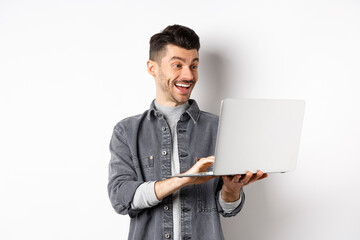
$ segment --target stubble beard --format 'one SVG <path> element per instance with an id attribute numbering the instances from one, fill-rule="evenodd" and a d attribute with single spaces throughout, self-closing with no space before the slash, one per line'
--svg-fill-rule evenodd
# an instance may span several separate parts
<path id="1" fill-rule="evenodd" d="M 185 96 L 183 97 L 180 93 L 179 95 L 181 96 L 179 98 L 174 90 L 175 86 L 174 82 L 176 82 L 176 80 L 172 80 L 167 78 L 166 77 L 161 70 L 159 75 L 160 83 L 160 87 L 163 92 L 166 93 L 167 100 L 174 102 L 177 106 L 186 103 L 189 99 L 191 94 L 188 95 L 190 96 L 186 96 L 186 99 L 179 99 L 181 98 L 185 98 Z M 191 85 L 192 89 L 194 86 L 194 82 L 192 86 Z"/>

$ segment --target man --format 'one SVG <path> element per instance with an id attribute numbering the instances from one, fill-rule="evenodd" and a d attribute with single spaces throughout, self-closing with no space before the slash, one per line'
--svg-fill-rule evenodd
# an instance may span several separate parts
<path id="1" fill-rule="evenodd" d="M 224 239 L 221 228 L 219 213 L 225 217 L 235 216 L 242 208 L 245 198 L 242 187 L 250 183 L 264 178 L 268 175 L 258 171 L 256 175 L 249 172 L 243 175 L 216 177 L 168 177 L 174 174 L 203 172 L 212 166 L 214 159 L 214 153 L 218 122 L 218 117 L 212 114 L 201 111 L 195 101 L 189 98 L 198 79 L 199 51 L 200 46 L 199 38 L 194 31 L 186 27 L 178 25 L 169 26 L 160 33 L 153 35 L 150 41 L 150 58 L 147 63 L 148 72 L 154 77 L 156 85 L 156 99 L 152 102 L 150 109 L 141 114 L 122 120 L 115 126 L 110 145 L 111 157 L 109 168 L 109 175 L 108 192 L 113 207 L 119 214 L 128 214 L 131 218 L 129 233 L 129 239 L 194 239 L 198 240 L 205 239 Z"/>

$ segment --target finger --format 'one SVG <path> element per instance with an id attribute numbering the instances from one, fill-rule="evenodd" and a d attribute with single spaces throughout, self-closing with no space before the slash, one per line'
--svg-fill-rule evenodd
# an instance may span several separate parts
<path id="1" fill-rule="evenodd" d="M 208 163 L 213 164 L 214 160 L 215 159 L 209 158 L 202 158 L 196 162 L 198 163 L 196 164 L 210 164 Z"/>
<path id="2" fill-rule="evenodd" d="M 263 172 L 259 170 L 258 170 L 256 174 L 254 176 L 254 180 L 258 180 L 259 179 L 263 176 Z"/>
<path id="3" fill-rule="evenodd" d="M 253 176 L 250 180 L 249 183 L 257 181 L 267 177 L 268 176 L 266 172 L 265 175 L 262 171 L 258 170 L 255 176 L 254 174 Z"/>
<path id="4" fill-rule="evenodd" d="M 205 158 L 211 159 L 215 159 L 215 156 L 210 156 L 208 157 Z M 201 159 L 197 157 L 196 156 L 196 161 L 199 161 Z"/>
<path id="5" fill-rule="evenodd" d="M 257 173 L 257 180 L 259 180 L 267 177 L 269 175 L 266 173 L 261 172 L 263 171 L 258 170 Z"/>
<path id="6" fill-rule="evenodd" d="M 200 161 L 206 161 L 204 160 L 208 161 L 212 161 L 212 163 L 215 159 L 215 157 L 213 156 L 208 156 L 210 157 L 205 157 L 200 159 Z"/>
<path id="7" fill-rule="evenodd" d="M 236 175 L 232 178 L 232 182 L 237 183 L 239 183 L 242 176 L 240 175 Z"/>
<path id="8" fill-rule="evenodd" d="M 202 172 L 207 170 L 210 166 L 212 166 L 214 162 L 214 159 L 208 158 L 201 158 L 200 160 L 195 163 L 194 167 L 200 171 Z"/>
<path id="9" fill-rule="evenodd" d="M 257 180 L 260 180 L 268 177 L 268 175 L 269 174 L 265 173 Z"/>
<path id="10" fill-rule="evenodd" d="M 249 183 L 251 183 L 258 180 L 262 175 L 262 172 L 257 171 L 256 175 L 255 173 L 254 173 L 248 182 Z"/>
<path id="11" fill-rule="evenodd" d="M 244 185 L 248 183 L 252 177 L 254 175 L 249 171 L 247 171 L 245 175 L 241 180 L 241 181 Z"/>

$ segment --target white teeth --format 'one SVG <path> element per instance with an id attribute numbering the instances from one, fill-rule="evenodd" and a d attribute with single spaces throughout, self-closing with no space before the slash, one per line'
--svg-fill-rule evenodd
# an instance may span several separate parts
<path id="1" fill-rule="evenodd" d="M 175 84 L 176 86 L 181 87 L 185 87 L 186 88 L 191 86 L 189 85 L 183 84 L 177 83 L 179 84 Z"/>

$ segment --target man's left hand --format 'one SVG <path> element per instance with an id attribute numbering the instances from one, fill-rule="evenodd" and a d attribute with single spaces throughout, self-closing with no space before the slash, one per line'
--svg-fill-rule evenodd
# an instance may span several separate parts
<path id="1" fill-rule="evenodd" d="M 268 175 L 266 172 L 264 175 L 264 173 L 258 170 L 256 174 L 250 173 L 252 172 L 247 171 L 246 174 L 241 175 L 229 176 L 222 176 L 223 182 L 224 182 L 222 187 L 221 198 L 226 202 L 233 202 L 239 199 L 240 198 L 240 194 L 242 187 L 259 180 L 266 178 Z"/>

